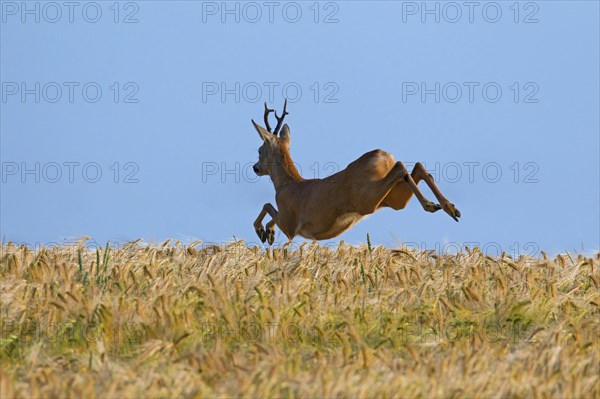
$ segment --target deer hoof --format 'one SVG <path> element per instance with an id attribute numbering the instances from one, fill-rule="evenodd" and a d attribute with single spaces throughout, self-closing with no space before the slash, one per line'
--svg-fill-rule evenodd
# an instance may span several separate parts
<path id="1" fill-rule="evenodd" d="M 459 222 L 459 218 L 461 217 L 461 214 L 459 210 L 451 203 L 447 203 L 444 207 L 444 211 L 448 214 L 457 222 Z"/>
<path id="2" fill-rule="evenodd" d="M 436 212 L 441 209 L 442 209 L 442 206 L 438 204 L 436 204 L 432 202 L 427 202 L 426 207 L 425 205 L 425 210 L 432 213 Z"/>
<path id="3" fill-rule="evenodd" d="M 266 232 L 267 236 L 267 240 L 270 246 L 271 245 L 272 245 L 274 241 L 274 238 L 275 234 L 274 230 L 269 230 Z"/>
<path id="4" fill-rule="evenodd" d="M 261 228 L 256 228 L 255 230 L 258 236 L 262 243 L 266 243 L 265 242 L 267 238 L 267 234 L 263 227 L 259 227 Z"/>

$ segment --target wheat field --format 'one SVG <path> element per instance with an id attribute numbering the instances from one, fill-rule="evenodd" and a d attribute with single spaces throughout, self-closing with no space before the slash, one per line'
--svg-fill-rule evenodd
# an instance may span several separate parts
<path id="1" fill-rule="evenodd" d="M 144 245 L 139 242 L 90 250 L 81 241 L 78 245 L 34 250 L 4 242 L 0 262 L 1 306 L 0 377 L 2 397 L 101 397 L 105 398 L 174 397 L 325 397 L 329 398 L 442 397 L 600 397 L 600 284 L 599 257 L 565 254 L 554 257 L 487 257 L 476 247 L 457 254 L 436 256 L 433 252 L 340 244 L 336 249 L 308 243 L 294 249 L 285 246 L 273 249 L 246 246 L 242 241 L 220 246 L 166 242 L 162 245 Z"/>

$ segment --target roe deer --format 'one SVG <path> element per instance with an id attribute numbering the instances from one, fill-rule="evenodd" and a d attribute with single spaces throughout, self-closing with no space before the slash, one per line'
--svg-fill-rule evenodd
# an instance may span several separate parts
<path id="1" fill-rule="evenodd" d="M 417 163 L 410 174 L 400 160 L 396 162 L 391 154 L 378 149 L 366 153 L 342 170 L 324 179 L 303 179 L 298 172 L 290 156 L 290 131 L 287 124 L 281 126 L 287 113 L 287 98 L 280 118 L 275 110 L 277 124 L 273 132 L 268 120 L 269 113 L 274 111 L 265 105 L 264 118 L 265 128 L 252 121 L 264 143 L 259 149 L 259 161 L 252 167 L 258 176 L 269 175 L 275 187 L 278 210 L 269 203 L 265 204 L 254 224 L 255 230 L 262 242 L 268 241 L 270 245 L 274 243 L 274 228 L 276 224 L 290 240 L 297 235 L 310 239 L 321 240 L 336 237 L 351 227 L 364 216 L 370 214 L 383 207 L 389 207 L 396 210 L 403 209 L 414 194 L 426 212 L 435 212 L 443 208 L 456 222 L 461 215 L 458 209 L 446 199 L 435 184 L 434 180 L 421 163 Z M 416 185 L 423 179 L 441 204 L 437 204 L 427 200 Z M 268 212 L 272 218 L 263 229 L 262 221 Z"/>

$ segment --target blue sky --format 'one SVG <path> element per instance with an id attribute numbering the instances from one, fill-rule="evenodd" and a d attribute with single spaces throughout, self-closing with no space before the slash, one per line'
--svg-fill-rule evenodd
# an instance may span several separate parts
<path id="1" fill-rule="evenodd" d="M 364 243 L 369 232 L 372 242 L 393 247 L 401 244 L 441 250 L 477 243 L 491 255 L 501 250 L 515 254 L 566 251 L 595 251 L 600 247 L 599 182 L 599 9 L 596 1 L 484 2 L 403 2 L 399 1 L 303 2 L 232 2 L 168 1 L 47 3 L 2 1 L 1 46 L 1 240 L 35 244 L 66 242 L 87 234 L 100 243 L 143 239 L 152 243 L 170 239 L 224 243 L 235 238 L 257 243 L 252 223 L 265 202 L 274 202 L 274 190 L 268 177 L 257 178 L 251 171 L 260 141 L 249 120 L 262 120 L 263 100 L 280 109 L 287 95 L 293 157 L 304 177 L 325 177 L 370 150 L 381 147 L 409 166 L 420 160 L 435 175 L 439 188 L 463 213 L 459 224 L 443 213 L 427 214 L 414 200 L 400 213 L 387 208 L 365 219 L 338 238 L 354 244 Z M 424 195 L 435 199 L 422 182 Z M 286 242 L 279 230 L 275 241 Z"/>

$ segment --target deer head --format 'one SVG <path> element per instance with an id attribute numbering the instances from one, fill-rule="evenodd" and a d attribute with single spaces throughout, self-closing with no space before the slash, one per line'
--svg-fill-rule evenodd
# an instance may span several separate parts
<path id="1" fill-rule="evenodd" d="M 252 167 L 256 174 L 260 176 L 264 175 L 268 175 L 272 176 L 273 168 L 278 165 L 281 165 L 285 158 L 289 157 L 290 137 L 290 131 L 287 124 L 282 126 L 284 118 L 289 113 L 286 111 L 287 103 L 287 98 L 284 103 L 283 112 L 280 118 L 275 110 L 267 108 L 267 104 L 265 101 L 264 120 L 266 129 L 259 125 L 252 119 L 252 123 L 263 141 L 263 145 L 259 149 L 259 161 Z M 268 118 L 271 112 L 274 112 L 277 123 L 274 132 L 271 129 Z"/>

